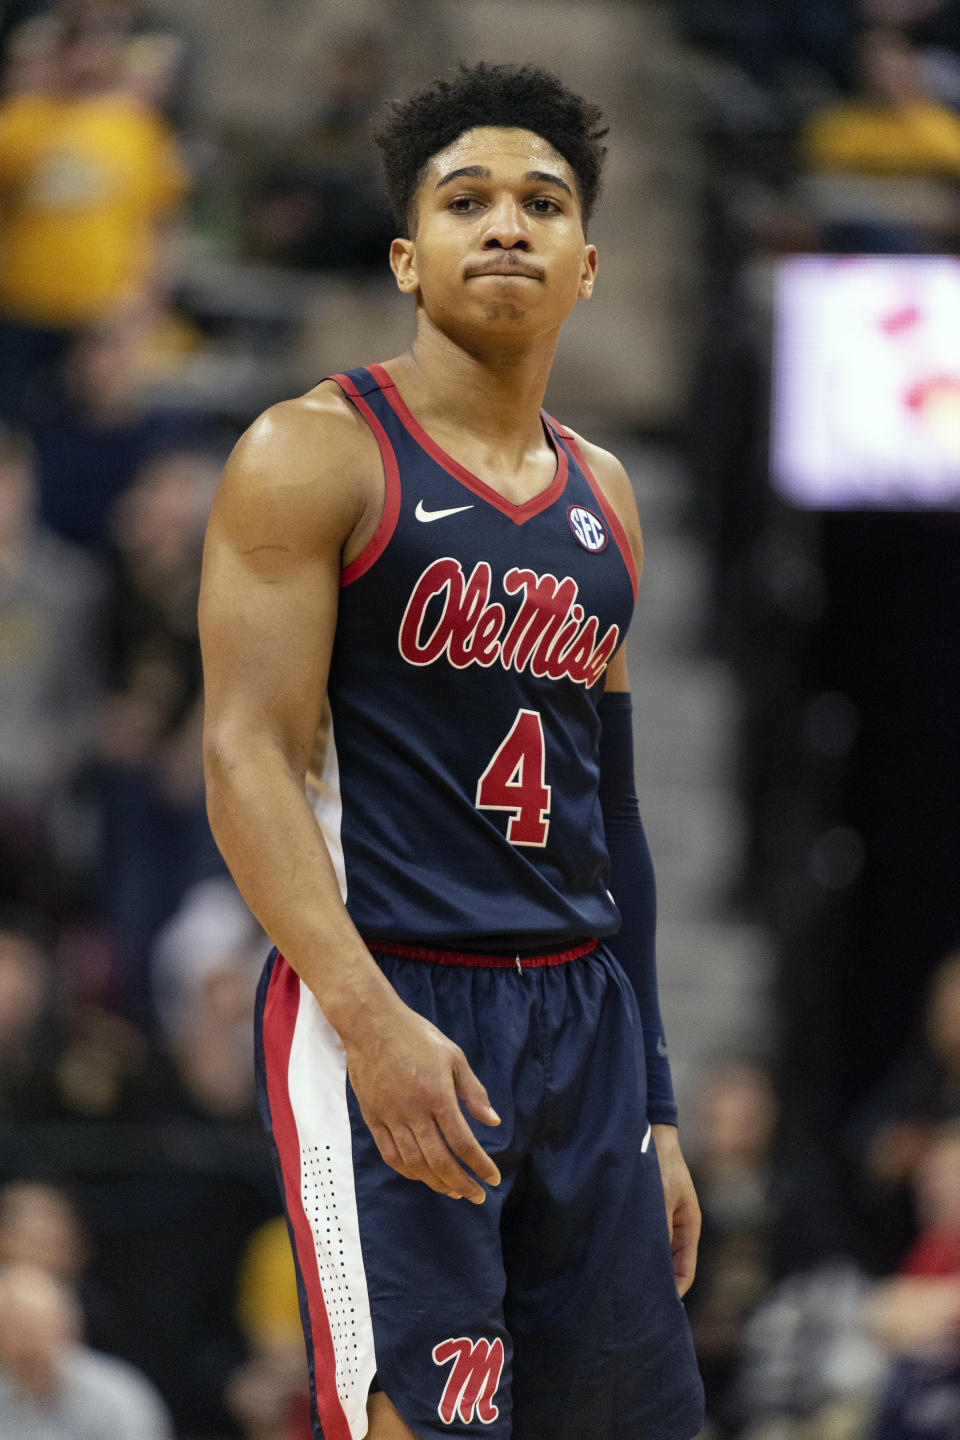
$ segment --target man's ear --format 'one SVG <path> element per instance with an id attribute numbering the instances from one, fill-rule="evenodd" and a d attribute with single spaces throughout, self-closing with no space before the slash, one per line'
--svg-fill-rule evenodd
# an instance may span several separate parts
<path id="1" fill-rule="evenodd" d="M 591 298 L 596 278 L 598 266 L 598 253 L 594 244 L 585 245 L 578 294 L 578 298 Z"/>
<path id="2" fill-rule="evenodd" d="M 398 287 L 403 293 L 414 293 L 418 288 L 419 283 L 417 267 L 415 242 L 405 238 L 396 238 L 390 243 L 389 262 L 395 276 Z"/>

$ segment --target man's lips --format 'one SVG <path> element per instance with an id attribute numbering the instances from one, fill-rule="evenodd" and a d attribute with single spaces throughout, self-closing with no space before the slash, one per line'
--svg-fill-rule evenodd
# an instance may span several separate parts
<path id="1" fill-rule="evenodd" d="M 545 277 L 545 273 L 542 268 L 528 265 L 501 261 L 483 266 L 472 267 L 466 271 L 466 278 L 477 278 L 487 276 L 508 277 L 524 277 L 542 281 Z"/>

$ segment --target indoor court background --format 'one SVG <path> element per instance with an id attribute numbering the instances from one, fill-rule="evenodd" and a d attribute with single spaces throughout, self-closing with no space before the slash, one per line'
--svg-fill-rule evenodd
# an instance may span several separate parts
<path id="1" fill-rule="evenodd" d="M 385 267 L 390 231 L 367 130 L 381 103 L 462 59 L 540 62 L 605 106 L 611 126 L 607 172 L 592 238 L 601 250 L 597 296 L 568 322 L 546 402 L 552 413 L 618 453 L 633 476 L 647 556 L 629 647 L 640 801 L 659 877 L 659 970 L 685 1147 L 706 1213 L 700 1272 L 689 1298 L 714 1440 L 952 1440 L 960 1432 L 960 325 L 936 324 L 960 282 L 960 5 L 951 0 L 53 0 L 0 4 L 0 1191 L 0 1438 L 19 1312 L 2 1287 L 13 1263 L 44 1270 L 80 1305 L 88 1346 L 136 1366 L 162 1396 L 142 1440 L 305 1440 L 303 1358 L 277 1197 L 253 1099 L 249 1012 L 266 945 L 233 891 L 206 831 L 201 784 L 195 602 L 203 524 L 217 472 L 235 438 L 262 408 L 331 372 L 400 352 L 413 322 Z M 85 258 L 50 262 L 56 279 L 31 314 L 4 295 L 19 152 L 9 113 L 51 86 L 56 25 L 78 23 L 73 100 L 80 114 L 93 93 L 135 92 L 157 127 L 142 175 L 125 172 L 163 238 L 139 285 L 81 313 Z M 91 181 L 66 158 L 40 199 Z M 800 469 L 817 498 L 790 486 Z M 44 229 L 52 254 L 70 238 Z"/>

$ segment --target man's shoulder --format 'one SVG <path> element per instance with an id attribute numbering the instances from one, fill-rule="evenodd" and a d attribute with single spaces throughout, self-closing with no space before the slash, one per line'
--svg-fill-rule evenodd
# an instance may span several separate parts
<path id="1" fill-rule="evenodd" d="M 361 430 L 365 429 L 356 409 L 346 397 L 338 384 L 332 380 L 325 380 L 303 394 L 278 401 L 261 413 L 250 429 L 267 428 L 274 434 L 294 433 L 315 434 L 320 430 L 336 433 L 347 430 Z"/>
<path id="2" fill-rule="evenodd" d="M 346 480 L 353 471 L 377 454 L 377 447 L 368 427 L 334 382 L 325 381 L 304 394 L 277 402 L 262 413 L 241 437 L 234 452 L 236 464 L 251 472 L 266 473 L 286 483 L 308 479 L 321 480 L 330 473 Z"/>
<path id="3" fill-rule="evenodd" d="M 238 440 L 223 472 L 211 515 L 212 534 L 223 524 L 247 548 L 256 535 L 270 534 L 276 544 L 299 553 L 313 553 L 335 541 L 343 543 L 374 505 L 383 476 L 378 444 L 371 431 L 335 385 L 325 382 L 305 394 L 276 403 L 261 414 Z"/>
<path id="4" fill-rule="evenodd" d="M 568 427 L 563 427 L 566 434 L 571 436 L 585 463 L 607 501 L 611 505 L 623 527 L 639 574 L 643 560 L 643 541 L 632 482 L 624 465 L 612 452 L 584 438 Z"/>
<path id="5" fill-rule="evenodd" d="M 563 426 L 564 433 L 570 435 L 592 474 L 604 491 L 614 499 L 619 495 L 628 493 L 632 495 L 632 486 L 624 465 L 612 452 L 597 444 L 588 440 L 569 427 Z"/>

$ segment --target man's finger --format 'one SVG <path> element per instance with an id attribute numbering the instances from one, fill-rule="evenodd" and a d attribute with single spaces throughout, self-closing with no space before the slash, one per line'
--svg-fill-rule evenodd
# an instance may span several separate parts
<path id="1" fill-rule="evenodd" d="M 431 1170 L 443 1186 L 445 1193 L 467 1198 L 475 1202 L 484 1200 L 484 1192 L 475 1179 L 467 1174 L 457 1162 L 447 1145 L 437 1125 L 431 1121 L 429 1127 L 418 1128 L 414 1133 L 424 1156 Z"/>
<path id="2" fill-rule="evenodd" d="M 396 1148 L 399 1153 L 402 1165 L 398 1167 L 408 1178 L 420 1179 L 423 1172 L 429 1169 L 423 1156 L 416 1138 L 411 1130 L 405 1126 L 397 1126 L 392 1132 Z"/>
<path id="3" fill-rule="evenodd" d="M 404 1177 L 424 1184 L 437 1193 L 449 1196 L 454 1193 L 463 1194 L 446 1183 L 432 1168 L 422 1148 L 418 1137 L 410 1127 L 398 1128 L 395 1135 L 396 1145 L 402 1160 L 401 1166 L 394 1166 Z"/>
<path id="4" fill-rule="evenodd" d="M 470 1114 L 483 1124 L 494 1126 L 501 1123 L 499 1116 L 490 1103 L 486 1090 L 474 1073 L 462 1051 L 455 1061 L 453 1070 L 456 1093 L 465 1104 Z"/>
<path id="5" fill-rule="evenodd" d="M 673 1254 L 673 1268 L 678 1291 L 681 1298 L 686 1294 L 693 1282 L 696 1265 L 696 1244 L 684 1244 Z"/>
<path id="6" fill-rule="evenodd" d="M 385 1163 L 403 1177 L 415 1182 L 421 1180 L 439 1193 L 448 1193 L 446 1188 L 432 1181 L 432 1176 L 421 1174 L 423 1168 L 422 1157 L 412 1169 L 409 1161 L 404 1159 L 389 1130 L 384 1126 L 373 1126 L 371 1132 L 380 1154 Z M 407 1154 L 413 1155 L 414 1151 L 410 1149 Z"/>
<path id="7" fill-rule="evenodd" d="M 500 1184 L 501 1174 L 494 1161 L 487 1155 L 467 1124 L 458 1105 L 435 1114 L 436 1122 L 446 1144 L 455 1157 L 476 1174 L 480 1180 L 494 1186 Z"/>

